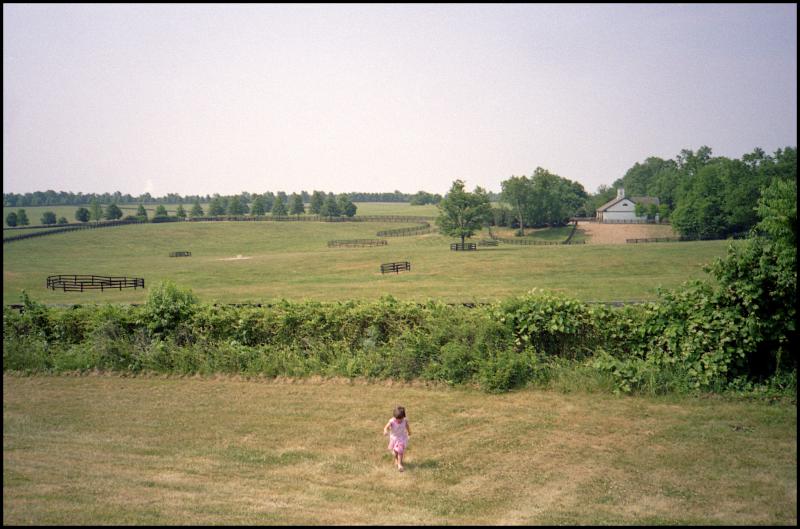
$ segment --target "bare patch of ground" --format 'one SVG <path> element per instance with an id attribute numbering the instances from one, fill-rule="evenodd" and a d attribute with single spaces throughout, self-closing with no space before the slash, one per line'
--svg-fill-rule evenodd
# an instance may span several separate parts
<path id="1" fill-rule="evenodd" d="M 626 239 L 640 238 L 673 237 L 679 236 L 673 229 L 671 225 L 665 224 L 606 224 L 594 222 L 582 222 L 578 224 L 578 229 L 583 231 L 587 236 L 587 244 L 626 244 Z"/>

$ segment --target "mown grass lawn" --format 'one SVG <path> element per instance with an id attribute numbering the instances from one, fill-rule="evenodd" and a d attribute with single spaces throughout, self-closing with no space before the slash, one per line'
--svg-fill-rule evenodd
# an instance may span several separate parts
<path id="1" fill-rule="evenodd" d="M 222 378 L 125 378 L 117 376 L 3 376 L 3 523 L 11 525 L 194 524 L 556 524 L 797 525 L 796 405 L 725 400 L 721 398 L 647 398 L 531 390 L 492 396 L 469 389 L 340 380 L 305 381 Z M 412 430 L 404 474 L 394 470 L 381 430 L 395 405 L 405 405 Z"/>
<path id="2" fill-rule="evenodd" d="M 410 237 L 390 237 L 386 246 L 366 248 L 327 248 L 327 240 L 376 238 L 376 231 L 407 226 L 399 223 L 240 222 L 144 224 L 76 231 L 13 242 L 3 246 L 3 303 L 18 303 L 23 288 L 37 301 L 48 303 L 143 303 L 148 290 L 71 293 L 46 290 L 46 276 L 58 274 L 84 274 L 143 277 L 147 288 L 166 278 L 193 290 L 202 301 L 237 302 L 268 302 L 280 299 L 302 300 L 377 299 L 385 294 L 408 300 L 424 301 L 432 298 L 450 302 L 486 302 L 521 294 L 533 288 L 549 289 L 584 301 L 632 301 L 656 299 L 658 287 L 673 288 L 690 279 L 707 277 L 702 266 L 725 254 L 729 241 L 718 241 L 637 245 L 513 246 L 481 247 L 475 252 L 450 252 L 450 239 L 434 233 Z M 412 272 L 381 275 L 380 263 L 410 260 Z M 168 257 L 172 251 L 191 251 L 192 257 L 178 258 Z"/>

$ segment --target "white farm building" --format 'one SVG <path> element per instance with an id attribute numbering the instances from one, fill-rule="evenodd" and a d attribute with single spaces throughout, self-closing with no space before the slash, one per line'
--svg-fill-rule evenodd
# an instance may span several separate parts
<path id="1" fill-rule="evenodd" d="M 659 205 L 659 199 L 656 197 L 627 197 L 624 192 L 624 188 L 618 188 L 616 197 L 600 207 L 596 210 L 596 217 L 598 222 L 609 223 L 640 223 L 653 222 L 648 220 L 646 216 L 637 217 L 635 211 L 636 205 L 641 203 L 644 207 L 652 204 Z M 654 222 L 659 223 L 659 218 L 657 213 Z"/>

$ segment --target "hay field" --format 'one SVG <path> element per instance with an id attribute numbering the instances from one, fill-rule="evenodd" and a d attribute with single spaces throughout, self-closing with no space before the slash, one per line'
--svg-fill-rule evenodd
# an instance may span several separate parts
<path id="1" fill-rule="evenodd" d="M 203 525 L 208 524 L 293 525 L 414 524 L 515 525 L 797 525 L 796 406 L 790 404 L 699 399 L 616 397 L 605 394 L 528 390 L 492 396 L 474 390 L 341 380 L 243 380 L 232 378 L 121 378 L 116 376 L 58 377 L 3 377 L 3 523 L 13 525 Z M 395 404 L 405 405 L 412 430 L 404 474 L 395 471 L 381 431 Z"/>
<path id="2" fill-rule="evenodd" d="M 437 234 L 387 238 L 388 246 L 365 248 L 327 248 L 327 240 L 375 238 L 377 231 L 406 226 L 398 223 L 237 222 L 146 224 L 70 232 L 4 244 L 3 261 L 3 303 L 18 303 L 23 288 L 36 300 L 47 303 L 142 303 L 146 298 L 146 291 L 64 293 L 45 289 L 46 276 L 58 274 L 84 274 L 143 277 L 147 288 L 166 278 L 191 289 L 204 301 L 264 303 L 280 299 L 304 300 L 377 299 L 385 294 L 408 300 L 439 299 L 450 302 L 487 302 L 523 293 L 535 287 L 553 290 L 585 301 L 622 301 L 655 299 L 657 287 L 675 288 L 687 279 L 707 277 L 702 266 L 725 253 L 728 241 L 628 245 L 592 244 L 569 246 L 516 246 L 480 247 L 478 252 L 450 252 L 450 239 Z M 380 263 L 410 260 L 412 272 L 381 275 Z M 174 251 L 191 251 L 193 256 L 184 258 L 168 257 Z M 488 237 L 485 232 L 475 238 Z"/>

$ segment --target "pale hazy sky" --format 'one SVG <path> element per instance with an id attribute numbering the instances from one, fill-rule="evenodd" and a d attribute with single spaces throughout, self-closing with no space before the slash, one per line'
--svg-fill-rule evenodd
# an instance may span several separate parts
<path id="1" fill-rule="evenodd" d="M 203 194 L 278 191 L 446 192 L 455 178 L 499 193 L 500 182 L 514 175 L 530 175 L 538 165 L 581 184 L 591 193 L 621 177 L 633 164 L 651 156 L 674 158 L 681 149 L 709 145 L 715 154 L 738 158 L 758 146 L 768 152 L 797 143 L 797 4 L 625 5 L 452 4 L 220 5 L 79 5 L 3 4 L 3 191 L 20 193 L 42 191 Z"/>

